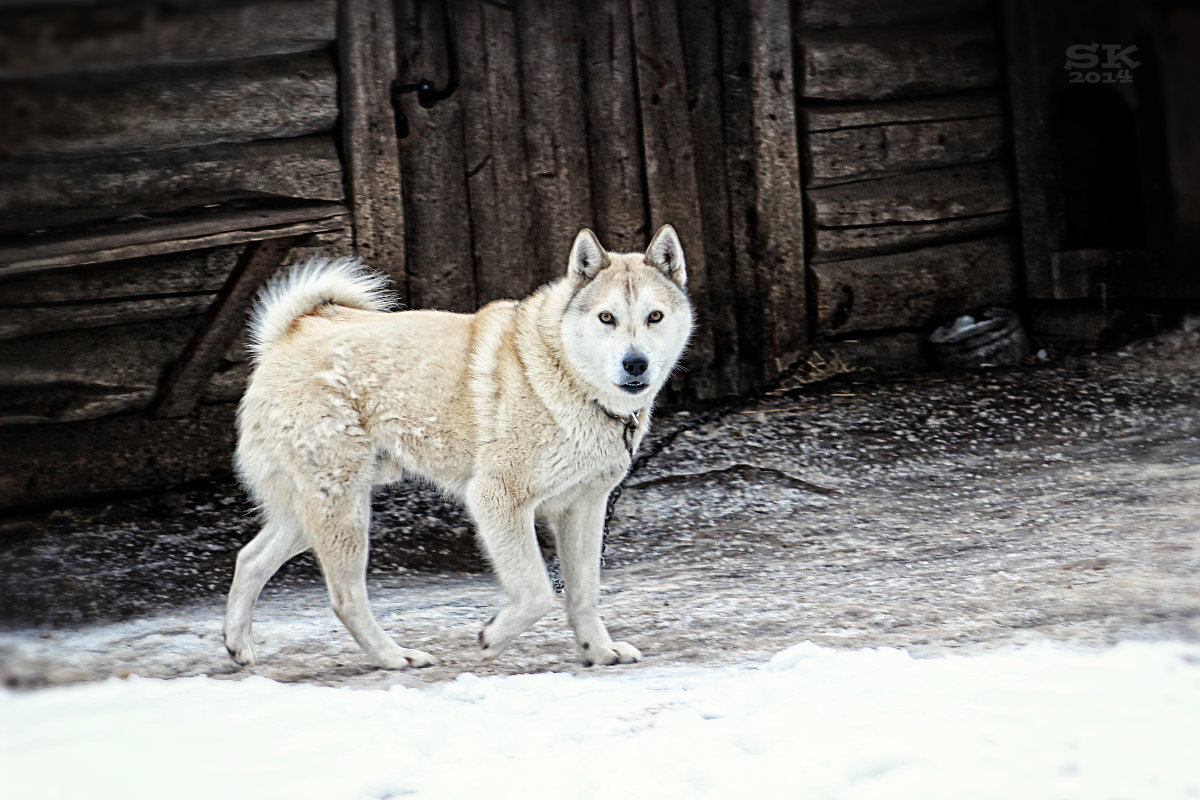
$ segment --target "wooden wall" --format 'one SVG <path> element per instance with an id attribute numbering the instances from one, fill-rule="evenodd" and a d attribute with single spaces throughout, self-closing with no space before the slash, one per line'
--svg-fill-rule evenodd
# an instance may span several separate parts
<path id="1" fill-rule="evenodd" d="M 466 310 L 497 297 L 517 295 L 559 275 L 571 238 L 580 227 L 593 227 L 609 247 L 640 248 L 656 226 L 668 220 L 681 231 L 701 321 L 684 373 L 674 385 L 675 399 L 707 398 L 758 389 L 815 345 L 867 365 L 922 366 L 921 331 L 969 309 L 1018 299 L 1009 133 L 1002 81 L 998 10 L 987 0 L 942 0 L 905 4 L 879 0 L 771 0 L 718 3 L 608 0 L 593 3 L 457 3 L 455 28 L 464 63 L 462 88 L 452 99 L 425 110 L 410 93 L 402 104 L 412 132 L 401 144 L 410 304 Z M 440 3 L 406 0 L 399 3 L 400 81 L 445 77 L 446 59 Z"/>
<path id="2" fill-rule="evenodd" d="M 817 350 L 833 350 L 849 361 L 871 365 L 921 367 L 925 362 L 923 339 L 932 326 L 979 306 L 1015 303 L 1019 297 L 1019 255 L 1015 245 L 1009 126 L 1006 118 L 997 9 L 984 0 L 933 0 L 921 3 L 895 3 L 878 0 L 799 0 L 794 7 L 810 283 L 813 296 L 810 308 Z"/>
<path id="3" fill-rule="evenodd" d="M 0 507 L 172 483 L 227 469 L 234 406 L 248 371 L 239 331 L 253 289 L 279 264 L 313 251 L 359 252 L 390 275 L 409 306 L 467 311 L 498 297 L 520 297 L 562 273 L 571 240 L 588 226 L 612 249 L 640 250 L 660 224 L 673 223 L 683 239 L 700 325 L 667 401 L 703 400 L 761 389 L 814 348 L 875 366 L 919 366 L 922 336 L 936 323 L 976 306 L 1015 299 L 1016 280 L 1007 124 L 1000 99 L 998 24 L 987 0 L 728 0 L 603 0 L 560 2 L 457 0 L 453 3 L 461 82 L 449 99 L 425 108 L 413 91 L 391 99 L 390 86 L 448 79 L 445 25 L 439 0 L 63 0 L 50 5 L 0 5 L 0 251 Z"/>
<path id="4" fill-rule="evenodd" d="M 203 3 L 62 3 L 0 7 L 0 191 L 0 494 L 0 505 L 195 478 L 228 464 L 230 407 L 240 394 L 247 367 L 240 335 L 242 313 L 218 315 L 257 252 L 288 259 L 291 245 L 351 247 L 340 150 L 336 0 L 245 0 Z M 211 404 L 225 424 L 205 426 Z"/>
<path id="5" fill-rule="evenodd" d="M 412 132 L 401 144 L 410 305 L 466 310 L 500 297 L 520 296 L 561 275 L 572 239 L 581 227 L 592 227 L 610 249 L 640 250 L 660 224 L 670 222 L 679 230 L 689 262 L 689 287 L 700 314 L 700 326 L 674 391 L 678 399 L 715 397 L 755 388 L 801 355 L 806 341 L 802 217 L 787 3 L 676 3 L 651 0 L 602 0 L 588 3 L 455 3 L 455 29 L 462 59 L 462 87 L 452 98 L 426 110 L 411 93 L 402 102 Z M 423 1 L 398 3 L 399 78 L 403 83 L 446 76 L 445 36 L 439 3 Z"/>

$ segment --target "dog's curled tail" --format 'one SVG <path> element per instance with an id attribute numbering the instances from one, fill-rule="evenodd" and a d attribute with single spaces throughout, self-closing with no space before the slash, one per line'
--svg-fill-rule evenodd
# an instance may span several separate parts
<path id="1" fill-rule="evenodd" d="M 393 305 L 394 299 L 387 290 L 388 278 L 364 265 L 358 257 L 341 257 L 337 258 L 313 257 L 307 261 L 280 272 L 261 288 L 250 316 L 250 330 L 249 347 L 256 361 L 285 334 L 297 319 L 328 303 L 370 311 L 386 311 Z"/>

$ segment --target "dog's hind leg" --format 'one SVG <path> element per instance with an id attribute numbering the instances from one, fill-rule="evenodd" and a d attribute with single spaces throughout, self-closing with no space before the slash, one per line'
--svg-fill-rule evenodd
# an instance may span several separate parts
<path id="1" fill-rule="evenodd" d="M 478 485 L 472 485 L 467 492 L 467 505 L 477 525 L 480 540 L 509 599 L 508 603 L 484 627 L 479 636 L 482 651 L 481 660 L 488 663 L 501 653 L 514 638 L 528 629 L 553 608 L 554 595 L 536 538 L 533 510 L 514 506 L 496 486 L 490 491 Z"/>
<path id="2" fill-rule="evenodd" d="M 252 618 L 255 605 L 262 589 L 283 564 L 310 547 L 307 540 L 297 523 L 279 514 L 268 514 L 267 521 L 258 535 L 239 552 L 228 598 L 224 626 L 224 639 L 227 650 L 238 664 L 247 665 L 255 663 L 256 654 L 252 639 Z"/>
<path id="3" fill-rule="evenodd" d="M 367 593 L 366 580 L 370 507 L 369 485 L 365 490 L 348 492 L 340 498 L 327 498 L 324 513 L 313 513 L 310 508 L 306 521 L 315 551 L 322 568 L 334 611 L 376 666 L 388 669 L 431 666 L 437 663 L 434 657 L 422 651 L 400 647 L 380 626 L 371 612 Z"/>

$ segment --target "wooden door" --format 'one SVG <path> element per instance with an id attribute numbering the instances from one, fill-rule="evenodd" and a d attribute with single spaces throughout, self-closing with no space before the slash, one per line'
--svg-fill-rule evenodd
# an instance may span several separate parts
<path id="1" fill-rule="evenodd" d="M 561 2 L 454 0 L 450 26 L 459 61 L 460 87 L 450 97 L 427 108 L 412 91 L 398 98 L 406 134 L 400 144 L 409 305 L 465 311 L 499 297 L 521 297 L 562 274 L 571 242 L 580 228 L 591 227 L 612 250 L 643 249 L 657 227 L 669 222 L 679 231 L 688 260 L 689 290 L 698 313 L 698 328 L 670 394 L 676 399 L 717 397 L 760 387 L 801 356 L 807 339 L 803 234 L 788 2 L 686 3 L 640 0 Z M 447 31 L 443 0 L 397 0 L 398 83 L 408 87 L 427 80 L 441 87 L 448 79 Z"/>

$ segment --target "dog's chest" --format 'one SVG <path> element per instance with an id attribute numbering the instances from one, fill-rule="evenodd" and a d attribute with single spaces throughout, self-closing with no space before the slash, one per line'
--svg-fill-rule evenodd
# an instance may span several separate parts
<path id="1" fill-rule="evenodd" d="M 635 438 L 627 437 L 623 426 L 615 422 L 610 425 L 588 426 L 583 429 L 559 429 L 558 435 L 548 438 L 537 458 L 533 483 L 537 494 L 554 494 L 565 485 L 585 484 L 596 480 L 609 481 L 624 475 L 632 463 L 631 451 L 625 442 L 635 443 Z"/>

